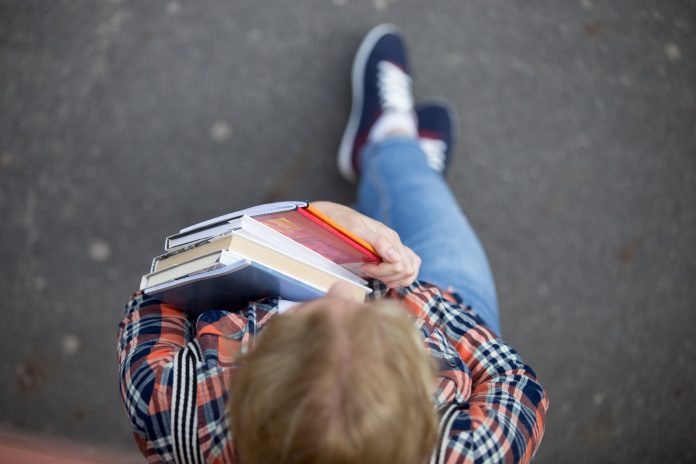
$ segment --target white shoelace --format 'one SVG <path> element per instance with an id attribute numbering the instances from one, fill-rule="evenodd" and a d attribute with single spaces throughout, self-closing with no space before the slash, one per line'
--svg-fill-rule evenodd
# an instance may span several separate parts
<path id="1" fill-rule="evenodd" d="M 414 103 L 411 89 L 412 81 L 410 77 L 400 68 L 391 62 L 385 61 L 378 62 L 378 85 L 379 95 L 382 106 L 396 111 L 405 113 L 413 111 Z M 426 156 L 426 159 L 430 167 L 439 173 L 443 173 L 445 166 L 447 145 L 444 141 L 435 139 L 425 138 L 420 138 L 419 141 L 421 147 Z"/>
<path id="2" fill-rule="evenodd" d="M 446 143 L 442 140 L 427 138 L 420 138 L 419 143 L 426 156 L 426 159 L 430 167 L 439 173 L 443 172 L 445 167 L 446 155 L 445 155 L 447 147 Z"/>
<path id="3" fill-rule="evenodd" d="M 397 111 L 409 112 L 413 110 L 413 99 L 411 89 L 411 78 L 400 68 L 391 62 L 385 61 L 378 62 L 378 82 L 379 96 L 383 107 L 387 108 L 391 108 Z"/>

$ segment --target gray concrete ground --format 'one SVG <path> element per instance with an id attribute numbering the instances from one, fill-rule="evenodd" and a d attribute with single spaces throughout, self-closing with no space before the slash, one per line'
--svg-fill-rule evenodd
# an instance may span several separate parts
<path id="1" fill-rule="evenodd" d="M 410 44 L 417 97 L 442 96 L 460 110 L 462 132 L 449 182 L 487 247 L 499 288 L 505 336 L 537 371 L 552 401 L 538 462 L 692 462 L 696 459 L 694 385 L 696 378 L 696 307 L 696 3 L 692 0 L 455 1 L 377 0 L 362 3 L 340 0 L 160 2 L 1 1 L 0 6 L 0 284 L 2 323 L 0 327 L 0 426 L 42 435 L 69 437 L 131 452 L 135 449 L 117 392 L 115 334 L 122 307 L 166 235 L 194 221 L 264 201 L 298 198 L 351 201 L 355 191 L 334 170 L 334 154 L 349 108 L 348 74 L 352 55 L 363 34 L 380 21 L 399 24 Z"/>

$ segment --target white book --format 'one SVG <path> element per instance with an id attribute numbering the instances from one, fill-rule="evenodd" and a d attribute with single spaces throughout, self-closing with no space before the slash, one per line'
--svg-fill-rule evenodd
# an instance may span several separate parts
<path id="1" fill-rule="evenodd" d="M 245 262 L 244 266 L 250 265 L 257 271 L 245 272 L 243 277 L 236 275 L 228 275 L 232 268 L 228 266 L 222 268 L 183 277 L 144 289 L 145 293 L 152 295 L 157 292 L 166 290 L 167 297 L 171 303 L 185 301 L 191 302 L 195 300 L 212 304 L 207 298 L 215 293 L 215 301 L 224 301 L 225 290 L 231 299 L 233 294 L 246 298 L 279 295 L 284 298 L 297 301 L 299 295 L 307 295 L 309 288 L 315 297 L 329 290 L 331 286 L 340 281 L 350 284 L 351 297 L 360 302 L 373 290 L 367 286 L 361 284 L 354 279 L 348 279 L 306 262 L 292 255 L 273 248 L 259 240 L 232 231 L 227 235 L 178 253 L 172 253 L 165 259 L 155 262 L 154 273 L 172 269 L 210 254 L 228 252 Z M 225 281 L 239 287 L 221 287 L 216 277 L 225 273 Z M 188 282 L 198 282 L 197 286 L 189 288 Z M 280 290 L 288 291 L 288 293 L 274 293 Z M 298 295 L 291 293 L 300 291 Z M 215 276 L 214 281 L 208 281 Z M 178 289 L 172 293 L 174 288 Z"/>
<path id="2" fill-rule="evenodd" d="M 325 295 L 325 290 L 304 282 L 278 270 L 255 261 L 224 251 L 218 251 L 220 255 L 227 254 L 226 265 L 165 282 L 144 289 L 145 294 L 192 314 L 199 314 L 207 310 L 220 309 L 234 310 L 246 307 L 249 302 L 271 295 L 294 301 L 308 301 Z M 355 294 L 356 301 L 362 301 L 361 294 Z"/>
<path id="3" fill-rule="evenodd" d="M 168 259 L 178 254 L 212 242 L 233 233 L 257 242 L 286 255 L 354 283 L 365 286 L 368 282 L 340 265 L 326 258 L 318 253 L 260 222 L 246 215 L 228 222 L 226 227 L 219 237 L 215 237 L 175 249 L 157 257 L 153 261 L 151 272 L 162 270 L 159 265 L 167 262 Z M 182 263 L 175 261 L 170 261 L 177 265 Z"/>
<path id="4" fill-rule="evenodd" d="M 243 217 L 229 223 L 232 225 L 239 225 L 238 234 L 264 243 L 274 249 L 297 258 L 314 266 L 345 278 L 361 285 L 366 285 L 367 281 L 340 265 L 332 261 L 311 249 L 307 247 L 249 216 L 243 216 Z"/>
<path id="5" fill-rule="evenodd" d="M 212 271 L 231 264 L 239 260 L 239 257 L 227 251 L 217 252 L 213 252 L 175 266 L 170 267 L 162 270 L 144 275 L 141 280 L 140 289 L 142 290 L 149 287 L 153 287 L 163 283 L 176 280 L 185 277 L 189 277 L 200 273 Z"/>
<path id="6" fill-rule="evenodd" d="M 165 250 L 169 250 L 176 247 L 205 238 L 220 235 L 225 228 L 227 222 L 245 215 L 250 216 L 256 216 L 276 213 L 305 207 L 309 204 L 304 201 L 284 201 L 259 205 L 216 217 L 181 229 L 178 233 L 170 236 L 165 239 Z"/>

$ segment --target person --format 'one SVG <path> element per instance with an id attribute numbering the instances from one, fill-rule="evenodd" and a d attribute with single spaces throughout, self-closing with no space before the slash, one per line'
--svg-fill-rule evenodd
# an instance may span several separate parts
<path id="1" fill-rule="evenodd" d="M 330 202 L 313 203 L 325 214 L 371 243 L 383 259 L 383 263 L 363 265 L 373 290 L 365 304 L 354 303 L 342 284 L 335 284 L 323 298 L 294 304 L 271 295 L 240 310 L 207 310 L 194 321 L 182 311 L 137 292 L 131 299 L 119 328 L 120 391 L 140 449 L 149 462 L 338 463 L 530 462 L 541 442 L 548 399 L 534 372 L 502 338 L 494 282 L 483 248 L 444 180 L 454 141 L 452 111 L 440 103 L 414 105 L 411 79 L 404 42 L 396 27 L 386 24 L 375 27 L 361 43 L 352 66 L 352 110 L 339 148 L 338 167 L 343 176 L 358 183 L 356 209 Z"/>

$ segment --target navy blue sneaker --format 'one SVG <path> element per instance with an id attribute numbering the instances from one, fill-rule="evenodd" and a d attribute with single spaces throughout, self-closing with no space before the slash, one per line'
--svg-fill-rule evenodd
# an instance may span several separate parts
<path id="1" fill-rule="evenodd" d="M 371 30 L 363 40 L 356 54 L 352 69 L 352 104 L 350 116 L 338 152 L 338 168 L 343 177 L 354 183 L 360 175 L 360 154 L 366 143 L 372 127 L 381 115 L 388 111 L 408 112 L 413 111 L 413 99 L 411 91 L 411 80 L 404 42 L 394 25 L 382 24 Z"/>
<path id="2" fill-rule="evenodd" d="M 419 144 L 426 156 L 427 161 L 431 168 L 444 176 L 450 163 L 450 157 L 455 139 L 454 132 L 454 127 L 456 119 L 454 111 L 448 106 L 444 104 L 436 102 L 419 103 L 416 107 L 418 123 Z"/>

